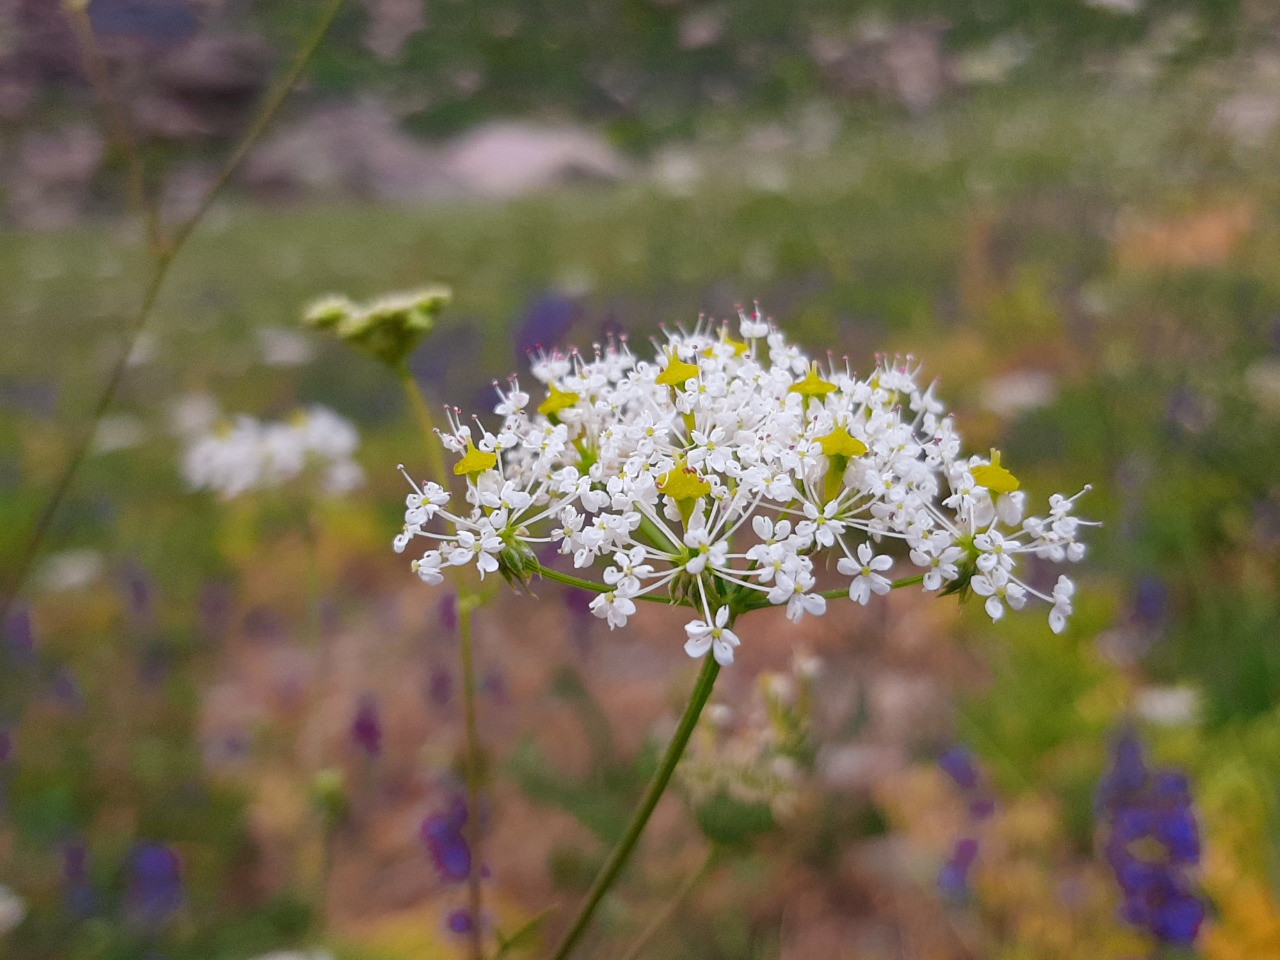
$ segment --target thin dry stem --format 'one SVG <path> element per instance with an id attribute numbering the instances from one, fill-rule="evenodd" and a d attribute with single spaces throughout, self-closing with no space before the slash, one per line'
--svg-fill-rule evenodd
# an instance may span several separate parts
<path id="1" fill-rule="evenodd" d="M 139 307 L 126 326 L 124 347 L 95 405 L 86 429 L 78 441 L 68 462 L 54 484 L 53 492 L 42 509 L 30 536 L 19 553 L 19 560 L 0 597 L 0 623 L 6 618 L 23 587 L 49 528 L 90 448 L 99 423 L 118 391 L 139 336 L 149 320 L 172 263 L 247 154 L 270 124 L 290 91 L 314 56 L 345 0 L 328 0 L 315 29 L 303 45 L 291 66 L 264 103 L 259 113 L 202 199 L 196 211 L 179 228 L 167 243 L 152 250 L 153 269 Z M 91 26 L 83 10 L 76 5 L 67 3 L 72 22 L 88 28 L 88 36 L 92 42 Z M 90 42 L 85 45 L 86 55 L 92 59 L 97 46 Z M 144 188 L 141 192 L 142 214 L 146 218 L 146 194 Z M 103 69 L 104 90 L 111 90 Z M 91 76 L 97 68 L 88 66 Z M 107 102 L 115 103 L 112 95 Z"/>

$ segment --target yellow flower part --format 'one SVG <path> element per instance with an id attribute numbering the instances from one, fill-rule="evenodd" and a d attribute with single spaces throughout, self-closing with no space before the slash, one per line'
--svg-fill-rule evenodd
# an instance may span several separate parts
<path id="1" fill-rule="evenodd" d="M 658 489 L 661 494 L 672 497 L 675 501 L 691 501 L 707 495 L 711 492 L 711 485 L 682 459 L 672 470 L 659 477 Z"/>
<path id="2" fill-rule="evenodd" d="M 852 436 L 844 426 L 837 426 L 832 432 L 822 437 L 818 438 L 823 454 L 829 457 L 843 457 L 848 458 L 864 456 L 869 450 L 864 442 Z"/>
<path id="3" fill-rule="evenodd" d="M 467 452 L 454 467 L 454 475 L 464 475 L 473 478 L 496 466 L 498 459 L 497 454 L 485 452 L 476 448 L 470 439 Z"/>
<path id="4" fill-rule="evenodd" d="M 815 362 L 810 365 L 808 373 L 804 379 L 791 386 L 790 392 L 797 393 L 807 398 L 812 397 L 821 397 L 838 390 L 837 386 L 833 383 L 822 379 L 818 372 L 818 366 Z"/>
<path id="5" fill-rule="evenodd" d="M 656 379 L 656 384 L 681 388 L 686 381 L 698 375 L 699 371 L 697 366 L 681 360 L 674 350 L 668 350 L 667 354 L 669 362 L 666 368 Z"/>
<path id="6" fill-rule="evenodd" d="M 1019 489 L 1021 483 L 1013 474 L 1002 466 L 1000 451 L 993 448 L 991 452 L 991 463 L 987 465 L 981 465 L 971 470 L 974 480 L 995 494 L 1004 494 L 1013 492 Z"/>
<path id="7" fill-rule="evenodd" d="M 549 417 L 562 411 L 573 407 L 581 400 L 580 395 L 574 392 L 561 390 L 553 383 L 549 385 L 550 391 L 548 397 L 536 408 L 539 413 Z"/>
<path id="8" fill-rule="evenodd" d="M 722 328 L 720 336 L 720 342 L 733 348 L 735 355 L 740 357 L 746 354 L 748 350 L 748 345 L 744 342 L 733 339 L 727 332 L 727 328 Z M 708 347 L 703 351 L 702 356 L 710 358 L 714 356 L 714 348 Z"/>

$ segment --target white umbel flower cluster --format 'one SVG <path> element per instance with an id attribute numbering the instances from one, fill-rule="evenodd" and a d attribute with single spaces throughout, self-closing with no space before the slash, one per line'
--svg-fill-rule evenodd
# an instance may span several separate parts
<path id="1" fill-rule="evenodd" d="M 289 482 L 313 470 L 323 491 L 332 494 L 346 493 L 363 483 L 363 471 L 352 457 L 359 444 L 359 434 L 350 422 L 327 408 L 316 405 L 296 412 L 287 421 L 265 422 L 245 416 L 215 424 L 208 430 L 190 438 L 183 457 L 182 473 L 193 490 L 210 490 L 229 500 L 251 490 L 273 488 Z"/>
<path id="2" fill-rule="evenodd" d="M 433 544 L 412 565 L 424 582 L 440 583 L 448 566 L 470 566 L 523 583 L 536 573 L 596 589 L 592 610 L 612 627 L 623 626 L 642 598 L 686 604 L 697 612 L 686 627 L 689 655 L 731 663 L 739 641 L 732 624 L 743 612 L 770 605 L 784 606 L 791 620 L 825 612 L 828 599 L 846 596 L 860 605 L 896 586 L 919 583 L 927 592 L 979 594 L 993 620 L 1035 598 L 1049 604 L 1052 629 L 1063 629 L 1074 589 L 1064 576 L 1050 595 L 1018 577 L 1018 559 L 1028 553 L 1053 562 L 1082 559 L 1073 497 L 1051 497 L 1047 516 L 1024 517 L 1025 496 L 994 450 L 989 458 L 962 456 L 959 436 L 930 387 L 921 390 L 914 361 L 882 358 L 866 377 L 857 377 L 845 363 L 815 363 L 760 315 L 740 313 L 739 340 L 724 326 L 700 324 L 691 332 L 667 332 L 654 360 L 637 358 L 624 340 L 596 348 L 593 356 L 544 354 L 532 366 L 545 395 L 536 404 L 513 378 L 494 410 L 502 420 L 494 431 L 460 422 L 456 410 L 442 441 L 459 459 L 453 472 L 466 480 L 465 503 L 458 503 L 439 482 L 413 486 L 396 552 L 420 536 Z M 599 584 L 556 574 L 536 559 L 550 544 L 581 570 L 601 566 Z M 839 590 L 819 590 L 818 572 L 833 566 L 843 581 Z M 892 570 L 909 562 L 919 572 L 894 582 Z"/>

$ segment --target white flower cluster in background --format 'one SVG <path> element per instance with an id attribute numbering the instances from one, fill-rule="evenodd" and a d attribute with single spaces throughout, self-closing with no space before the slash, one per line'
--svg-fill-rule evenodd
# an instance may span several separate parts
<path id="1" fill-rule="evenodd" d="M 931 386 L 921 389 L 915 362 L 882 357 L 865 377 L 856 376 L 845 362 L 815 363 L 757 312 L 739 315 L 738 340 L 726 326 L 699 325 L 691 332 L 667 331 L 654 359 L 638 358 L 623 339 L 584 355 L 540 355 L 532 367 L 544 395 L 536 402 L 513 378 L 494 410 L 502 420 L 495 431 L 461 422 L 455 410 L 443 444 L 460 457 L 453 471 L 465 480 L 465 497 L 454 497 L 438 482 L 426 482 L 408 497 L 404 531 L 394 541 L 398 552 L 419 536 L 432 544 L 412 565 L 423 581 L 437 584 L 448 566 L 475 566 L 481 576 L 498 571 L 519 583 L 544 570 L 533 552 L 550 543 L 579 569 L 603 567 L 592 611 L 615 627 L 627 623 L 638 598 L 658 596 L 694 607 L 697 614 L 686 626 L 688 653 L 731 663 L 739 640 L 732 628 L 737 615 L 762 606 L 782 605 L 791 619 L 826 612 L 827 600 L 844 595 L 860 605 L 892 589 L 894 570 L 911 564 L 924 591 L 979 594 L 993 620 L 1035 598 L 1049 605 L 1051 627 L 1061 631 L 1071 610 L 1073 586 L 1065 576 L 1048 593 L 1034 588 L 1019 573 L 1019 560 L 1029 554 L 1052 563 L 1083 558 L 1073 497 L 1052 496 L 1046 514 L 1026 517 L 1026 496 L 995 450 L 987 457 L 962 455 L 961 440 Z M 817 574 L 833 567 L 843 583 L 839 590 L 820 590 Z"/>
<path id="2" fill-rule="evenodd" d="M 9 887 L 0 885 L 0 936 L 4 936 L 19 926 L 25 918 L 27 913 L 27 906 L 25 901 Z"/>
<path id="3" fill-rule="evenodd" d="M 249 491 L 277 487 L 306 474 L 313 475 L 325 493 L 338 494 L 352 490 L 364 481 L 363 470 L 352 458 L 359 444 L 359 434 L 350 422 L 323 406 L 313 406 L 298 411 L 286 421 L 265 422 L 246 416 L 219 422 L 188 439 L 182 463 L 183 476 L 193 490 L 209 490 L 228 500 Z"/>
<path id="4" fill-rule="evenodd" d="M 742 804 L 766 804 L 776 818 L 784 818 L 795 811 L 810 771 L 812 747 L 811 732 L 814 697 L 813 688 L 822 671 L 822 662 L 812 655 L 796 653 L 787 671 L 765 671 L 759 675 L 754 694 L 739 711 L 723 703 L 713 703 L 705 712 L 685 758 L 677 770 L 678 781 L 695 807 L 723 795 Z"/>

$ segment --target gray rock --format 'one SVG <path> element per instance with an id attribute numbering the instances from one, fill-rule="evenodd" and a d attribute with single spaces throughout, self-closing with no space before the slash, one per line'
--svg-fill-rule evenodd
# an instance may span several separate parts
<path id="1" fill-rule="evenodd" d="M 946 91 L 955 85 L 952 64 L 942 48 L 947 26 L 935 20 L 893 24 L 875 24 L 874 28 L 865 28 L 855 37 L 823 35 L 813 37 L 810 42 L 810 52 L 829 86 L 835 93 L 852 98 L 869 98 L 896 101 L 916 113 L 931 108 Z"/>
<path id="2" fill-rule="evenodd" d="M 401 131 L 394 116 L 377 104 L 363 103 L 324 108 L 279 130 L 254 151 L 246 161 L 241 180 L 254 190 L 288 196 L 321 193 L 355 195 L 374 199 L 399 201 L 432 199 L 461 192 L 444 171 L 439 154 Z"/>
<path id="3" fill-rule="evenodd" d="M 509 198 L 544 190 L 575 180 L 618 181 L 630 172 L 625 160 L 604 138 L 586 129 L 569 126 L 543 126 L 519 122 L 496 122 L 483 125 L 461 136 L 445 149 L 444 170 L 465 192 L 481 196 Z"/>
<path id="4" fill-rule="evenodd" d="M 54 131 L 28 133 L 18 144 L 15 158 L 6 172 L 9 207 L 16 220 L 26 226 L 42 228 L 60 227 L 76 222 L 89 198 L 89 187 L 103 162 L 104 144 L 98 131 L 89 124 L 74 124 Z"/>

